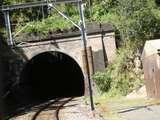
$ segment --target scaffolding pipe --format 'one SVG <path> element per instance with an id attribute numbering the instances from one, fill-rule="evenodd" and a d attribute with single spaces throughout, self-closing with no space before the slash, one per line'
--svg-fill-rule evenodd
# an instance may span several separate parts
<path id="1" fill-rule="evenodd" d="M 20 4 L 12 5 L 1 6 L 0 10 L 3 11 L 10 11 L 18 9 L 32 8 L 32 7 L 47 6 L 48 4 L 48 2 L 46 1 L 40 1 L 36 2 L 32 2 L 24 3 Z M 52 3 L 56 4 L 67 3 L 76 3 L 80 1 L 83 1 L 81 0 L 51 0 L 49 3 L 53 4 Z"/>
<path id="2" fill-rule="evenodd" d="M 8 40 L 7 41 L 9 46 L 13 46 L 14 44 L 12 34 L 11 27 L 10 18 L 9 11 L 5 11 L 4 13 L 5 23 L 8 37 Z"/>

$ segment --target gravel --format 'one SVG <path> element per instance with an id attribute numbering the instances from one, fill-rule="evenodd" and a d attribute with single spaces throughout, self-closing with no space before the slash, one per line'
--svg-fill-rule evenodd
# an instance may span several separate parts
<path id="1" fill-rule="evenodd" d="M 56 110 L 54 109 L 50 109 L 42 112 L 37 116 L 36 120 L 101 120 L 105 120 L 99 116 L 96 112 L 91 112 L 89 108 L 89 106 L 84 103 L 83 97 L 79 98 L 76 98 L 69 102 L 70 103 L 65 104 L 65 106 L 61 109 L 60 110 L 58 116 L 59 114 L 59 119 L 56 118 Z M 34 116 L 36 112 L 31 111 L 31 112 L 25 114 L 21 116 L 15 117 L 17 118 L 13 118 L 10 120 L 34 120 L 36 119 L 33 119 L 33 115 Z"/>

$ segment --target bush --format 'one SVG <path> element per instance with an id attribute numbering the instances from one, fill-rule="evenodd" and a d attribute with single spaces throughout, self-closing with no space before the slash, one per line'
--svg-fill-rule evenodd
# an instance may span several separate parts
<path id="1" fill-rule="evenodd" d="M 51 16 L 47 18 L 42 21 L 35 21 L 31 22 L 26 26 L 17 25 L 15 33 L 18 33 L 16 32 L 21 31 L 21 33 L 39 33 L 37 34 L 42 35 L 47 36 L 49 32 L 50 31 L 66 29 L 69 29 L 74 26 L 68 21 L 61 17 L 57 15 L 54 16 Z M 75 21 L 77 21 L 77 16 L 74 16 L 73 19 Z M 24 27 L 25 29 L 22 28 Z"/>
<path id="2" fill-rule="evenodd" d="M 99 72 L 95 74 L 93 78 L 98 87 L 100 91 L 104 92 L 108 92 L 113 96 L 118 94 L 122 95 L 126 95 L 132 91 L 139 88 L 143 85 L 142 71 L 138 73 L 137 74 L 134 70 L 135 66 L 134 65 L 135 51 L 134 43 L 132 42 L 130 42 L 128 43 L 118 50 L 116 59 L 113 63 L 108 66 L 104 72 L 100 73 Z M 133 46 L 131 47 L 130 45 L 132 44 Z"/>
<path id="3" fill-rule="evenodd" d="M 148 39 L 152 39 L 159 33 L 160 27 L 160 22 L 159 9 L 156 5 L 155 1 L 153 0 L 116 0 L 115 4 L 113 1 L 114 0 L 104 0 L 103 3 L 99 4 L 96 4 L 93 8 L 93 19 L 95 19 L 97 21 L 101 20 L 101 22 L 108 22 L 112 23 L 120 34 L 120 36 L 123 41 L 128 40 L 138 40 L 141 45 L 143 45 L 144 41 Z M 104 6 L 103 4 L 105 4 L 105 8 Z"/>
<path id="4" fill-rule="evenodd" d="M 154 0 L 116 0 L 116 4 L 114 4 L 114 7 L 108 7 L 106 4 L 106 9 L 102 10 L 103 6 L 102 4 L 101 4 L 95 8 L 95 20 L 100 20 L 103 22 L 109 22 L 113 24 L 118 32 L 120 36 L 121 44 L 121 46 L 117 52 L 117 56 L 115 61 L 103 72 L 101 73 L 95 74 L 94 78 L 98 86 L 101 91 L 105 92 L 109 91 L 112 95 L 115 94 L 126 95 L 130 92 L 138 88 L 143 85 L 143 79 L 142 74 L 143 76 L 142 70 L 138 73 L 134 71 L 135 67 L 134 64 L 134 60 L 136 53 L 137 49 L 139 52 L 143 47 L 144 43 L 146 40 L 155 38 L 159 33 L 160 27 L 160 17 L 159 15 L 160 11 L 156 4 Z M 114 2 L 111 0 L 105 0 L 102 2 L 106 3 L 109 1 Z M 110 88 L 108 88 L 108 84 L 110 84 Z M 105 87 L 106 85 L 108 89 L 104 89 Z"/>
<path id="5" fill-rule="evenodd" d="M 117 4 L 117 0 L 98 0 L 94 1 L 92 16 L 92 20 L 99 21 L 100 20 L 102 16 L 106 16 L 108 12 L 110 12 Z"/>
<path id="6" fill-rule="evenodd" d="M 99 91 L 106 92 L 108 92 L 110 90 L 111 86 L 111 80 L 112 80 L 109 72 L 97 72 L 93 77 L 93 78 L 95 81 L 95 82 L 99 89 Z"/>

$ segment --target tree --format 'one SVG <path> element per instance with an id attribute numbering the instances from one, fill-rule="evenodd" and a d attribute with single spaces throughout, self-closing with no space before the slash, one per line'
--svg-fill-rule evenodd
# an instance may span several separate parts
<path id="1" fill-rule="evenodd" d="M 154 12 L 157 8 L 154 0 L 117 0 L 117 2 L 113 9 L 108 9 L 108 13 L 103 16 L 106 16 L 106 19 L 104 19 L 116 26 L 116 27 L 120 34 L 122 40 L 137 40 L 142 43 L 146 40 L 149 39 L 154 38 L 157 33 L 159 32 L 160 28 L 160 18 L 157 17 Z"/>
<path id="2" fill-rule="evenodd" d="M 149 39 L 152 39 L 159 33 L 160 29 L 160 11 L 155 2 L 155 0 L 117 0 L 117 2 L 114 6 L 109 8 L 107 6 L 107 11 L 103 11 L 103 6 L 99 6 L 100 10 L 98 11 L 94 10 L 99 14 L 94 18 L 105 22 L 109 22 L 113 24 L 120 35 L 121 40 L 121 45 L 119 49 L 118 48 L 117 56 L 113 64 L 110 64 L 108 68 L 103 73 L 99 73 L 94 76 L 96 83 L 98 83 L 100 89 L 104 92 L 108 91 L 108 84 L 110 89 L 110 90 L 113 94 L 111 95 L 114 95 L 118 93 L 122 95 L 126 95 L 130 92 L 138 88 L 143 84 L 142 79 L 142 71 L 137 74 L 134 70 L 134 66 L 135 66 L 133 62 L 137 52 L 138 53 L 139 53 L 141 48 L 143 48 L 144 42 Z M 104 0 L 105 4 L 106 3 L 110 0 Z"/>

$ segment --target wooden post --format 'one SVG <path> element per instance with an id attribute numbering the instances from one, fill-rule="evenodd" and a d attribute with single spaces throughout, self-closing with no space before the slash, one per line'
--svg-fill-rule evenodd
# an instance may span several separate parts
<path id="1" fill-rule="evenodd" d="M 87 48 L 88 59 L 90 72 L 90 76 L 91 78 L 94 73 L 94 64 L 93 60 L 92 47 L 90 46 L 91 47 L 87 47 Z"/>
<path id="2" fill-rule="evenodd" d="M 87 51 L 88 57 L 87 55 L 88 58 L 89 68 L 90 74 L 89 72 L 90 78 L 91 78 L 94 73 L 94 64 L 93 59 L 92 48 L 91 47 L 87 47 Z M 84 75 L 85 74 L 87 73 L 87 66 L 86 57 L 85 50 L 82 50 L 81 52 L 82 56 L 83 68 Z M 89 90 L 88 92 L 89 88 L 88 90 L 89 84 L 87 80 L 85 80 L 85 96 L 88 96 L 89 94 Z"/>

